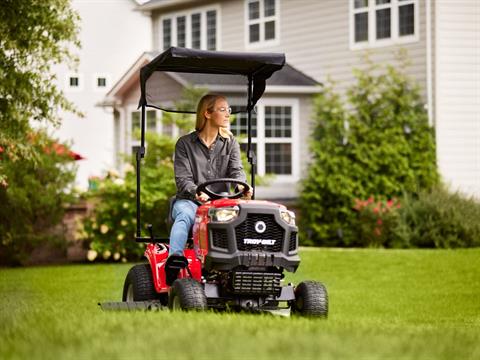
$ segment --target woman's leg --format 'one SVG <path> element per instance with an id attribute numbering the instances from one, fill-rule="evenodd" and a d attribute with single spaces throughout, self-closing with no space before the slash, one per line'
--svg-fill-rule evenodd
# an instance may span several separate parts
<path id="1" fill-rule="evenodd" d="M 174 220 L 170 235 L 170 246 L 169 255 L 182 255 L 186 244 L 189 232 L 194 223 L 196 211 L 198 207 L 193 201 L 181 199 L 175 201 L 172 212 L 172 216 Z"/>

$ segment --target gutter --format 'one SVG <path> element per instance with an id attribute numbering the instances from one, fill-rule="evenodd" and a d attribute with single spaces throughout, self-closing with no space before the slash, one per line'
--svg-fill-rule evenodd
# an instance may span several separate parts
<path id="1" fill-rule="evenodd" d="M 432 33 L 431 25 L 432 27 L 431 14 L 431 0 L 426 0 L 425 4 L 426 18 L 426 74 L 427 90 L 426 88 L 427 96 L 427 100 L 428 122 L 430 127 L 434 126 L 433 111 L 433 92 L 432 69 L 432 41 L 431 37 Z"/>

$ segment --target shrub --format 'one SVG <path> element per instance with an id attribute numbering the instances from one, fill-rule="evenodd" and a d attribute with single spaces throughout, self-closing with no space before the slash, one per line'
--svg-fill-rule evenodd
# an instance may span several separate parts
<path id="1" fill-rule="evenodd" d="M 399 225 L 394 236 L 401 241 L 396 244 L 402 247 L 441 248 L 478 247 L 480 243 L 480 203 L 457 192 L 451 194 L 445 188 L 437 187 L 429 191 L 422 191 L 416 196 L 405 196 L 402 202 L 402 207 L 400 212 Z"/>
<path id="2" fill-rule="evenodd" d="M 399 223 L 400 217 L 399 210 L 401 206 L 399 202 L 396 198 L 387 200 L 376 200 L 373 196 L 365 200 L 356 199 L 354 209 L 358 213 L 357 222 L 354 222 L 356 233 L 355 240 L 350 244 L 354 246 L 375 247 L 392 247 L 396 238 L 395 234 Z"/>
<path id="3" fill-rule="evenodd" d="M 92 216 L 84 221 L 84 225 L 80 232 L 80 236 L 90 241 L 89 260 L 94 261 L 97 257 L 107 260 L 138 260 L 144 252 L 144 245 L 134 241 L 136 229 L 136 173 L 132 164 L 134 159 L 130 157 L 125 168 L 125 179 L 120 178 L 115 171 L 110 171 L 104 179 L 94 179 L 98 190 L 92 190 L 90 195 L 94 202 L 95 206 Z M 142 161 L 141 174 L 142 178 L 141 187 L 141 217 L 143 225 L 152 224 L 156 236 L 167 236 L 167 230 L 165 219 L 167 218 L 169 198 L 175 194 L 175 188 L 172 156 L 174 152 L 174 140 L 168 137 L 155 134 L 147 133 L 146 138 L 148 146 L 147 155 Z M 145 226 L 142 230 L 142 236 L 148 236 Z"/>
<path id="4" fill-rule="evenodd" d="M 42 130 L 30 135 L 30 145 L 37 155 L 35 159 L 25 159 L 13 162 L 9 160 L 9 150 L 0 146 L 0 157 L 7 180 L 2 182 L 0 186 L 0 264 L 15 265 L 25 263 L 34 248 L 45 243 L 60 245 L 62 239 L 61 235 L 55 235 L 53 229 L 62 219 L 66 205 L 75 199 L 71 191 L 76 169 L 66 144 L 62 144 Z"/>
<path id="5" fill-rule="evenodd" d="M 403 73 L 404 66 L 399 70 L 390 65 L 380 67 L 370 64 L 365 71 L 354 70 L 356 81 L 348 90 L 344 98 L 335 91 L 331 83 L 315 99 L 314 128 L 311 139 L 312 158 L 306 179 L 302 182 L 302 191 L 300 196 L 302 240 L 305 245 L 350 246 L 357 243 L 355 226 L 357 215 L 353 209 L 354 199 L 365 199 L 372 195 L 376 197 L 387 198 L 400 197 L 403 193 L 414 194 L 423 189 L 429 189 L 438 183 L 439 176 L 436 168 L 434 134 L 430 127 L 418 87 Z"/>

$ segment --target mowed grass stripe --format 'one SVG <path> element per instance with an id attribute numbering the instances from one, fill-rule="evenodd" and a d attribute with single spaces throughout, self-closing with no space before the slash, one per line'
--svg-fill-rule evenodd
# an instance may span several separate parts
<path id="1" fill-rule="evenodd" d="M 480 249 L 452 250 L 301 249 L 302 264 L 296 274 L 287 274 L 285 281 L 298 284 L 302 280 L 319 280 L 326 284 L 330 299 L 330 314 L 328 320 L 278 317 L 244 314 L 188 313 L 101 312 L 97 302 L 120 300 L 124 278 L 131 264 L 57 266 L 19 269 L 0 269 L 0 359 L 33 359 L 126 358 L 253 358 L 261 359 L 330 358 L 370 359 L 401 358 L 470 359 L 480 358 Z"/>

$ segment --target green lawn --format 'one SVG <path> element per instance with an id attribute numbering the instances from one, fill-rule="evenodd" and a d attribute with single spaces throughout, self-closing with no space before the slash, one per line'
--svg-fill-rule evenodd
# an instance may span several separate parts
<path id="1" fill-rule="evenodd" d="M 264 315 L 200 313 L 140 312 L 103 312 L 97 307 L 97 302 L 120 299 L 124 278 L 131 265 L 87 265 L 9 269 L 0 269 L 0 359 L 79 359 L 148 358 L 191 359 L 229 358 L 288 359 L 306 358 L 359 359 L 480 359 L 480 250 L 372 250 L 305 249 L 301 252 L 302 263 L 297 273 L 288 276 L 287 280 L 296 283 L 304 279 L 321 280 L 327 285 L 330 297 L 330 314 L 328 320 L 278 317 Z"/>

